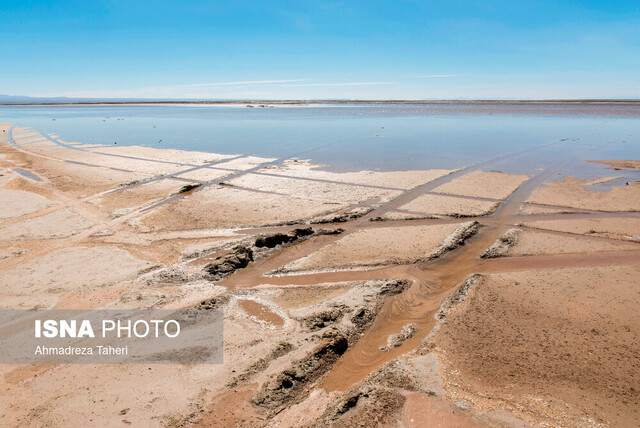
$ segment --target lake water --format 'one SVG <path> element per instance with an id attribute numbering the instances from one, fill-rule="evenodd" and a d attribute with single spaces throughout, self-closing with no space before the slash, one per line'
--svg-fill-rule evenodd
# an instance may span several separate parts
<path id="1" fill-rule="evenodd" d="M 296 157 L 330 165 L 332 169 L 342 171 L 363 169 L 390 170 L 441 168 L 457 168 L 511 153 L 525 151 L 522 156 L 503 161 L 500 170 L 530 172 L 566 154 L 580 152 L 584 159 L 640 159 L 640 104 L 464 104 L 382 104 L 285 106 L 248 108 L 244 106 L 178 105 L 12 106 L 0 106 L 0 122 L 9 122 L 58 135 L 66 141 L 103 144 L 136 145 L 231 154 L 251 154 L 270 157 Z"/>

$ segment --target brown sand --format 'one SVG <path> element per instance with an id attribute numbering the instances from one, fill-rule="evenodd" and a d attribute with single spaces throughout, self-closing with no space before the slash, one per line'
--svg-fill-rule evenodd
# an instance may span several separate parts
<path id="1" fill-rule="evenodd" d="M 562 234 L 557 234 L 537 232 L 527 230 L 523 230 L 518 234 L 517 243 L 508 250 L 507 255 L 514 256 L 520 256 L 550 254 L 579 253 L 585 253 L 607 251 L 640 250 L 640 244 L 634 244 L 601 239 L 588 239 Z"/>
<path id="2" fill-rule="evenodd" d="M 591 160 L 587 161 L 597 163 L 608 165 L 617 168 L 640 169 L 640 161 L 634 160 Z"/>
<path id="3" fill-rule="evenodd" d="M 640 183 L 631 183 L 627 186 L 623 187 L 614 187 L 607 191 L 588 190 L 584 186 L 601 183 L 602 179 L 590 180 L 581 180 L 570 177 L 564 177 L 562 181 L 546 183 L 544 188 L 537 189 L 531 196 L 528 201 L 541 204 L 565 206 L 573 208 L 606 211 L 640 211 Z"/>
<path id="4" fill-rule="evenodd" d="M 387 200 L 392 197 L 401 194 L 397 191 L 325 182 L 317 182 L 306 180 L 299 180 L 292 178 L 283 178 L 263 175 L 251 174 L 247 174 L 229 181 L 230 184 L 244 188 L 254 189 L 266 192 L 273 192 L 283 194 L 300 196 L 314 200 L 336 202 L 353 204 L 376 198 Z"/>
<path id="5" fill-rule="evenodd" d="M 49 200 L 39 195 L 33 193 L 15 190 L 0 189 L 0 200 L 3 202 L 0 205 L 0 220 L 3 220 L 18 217 L 33 212 L 37 211 L 50 205 L 55 202 Z"/>
<path id="6" fill-rule="evenodd" d="M 428 194 L 420 196 L 413 201 L 400 207 L 402 209 L 428 214 L 441 215 L 466 216 L 478 216 L 485 215 L 493 211 L 499 203 L 490 201 L 461 198 L 450 196 Z"/>
<path id="7" fill-rule="evenodd" d="M 581 219 L 575 220 L 544 220 L 528 222 L 522 224 L 532 227 L 578 234 L 590 234 L 617 239 L 631 240 L 636 241 L 640 240 L 640 218 L 606 217 L 608 218 Z"/>
<path id="8" fill-rule="evenodd" d="M 462 303 L 454 306 L 431 339 L 436 345 L 442 362 L 446 394 L 454 399 L 467 401 L 477 408 L 505 408 L 524 418 L 554 425 L 561 424 L 580 425 L 589 421 L 616 426 L 636 426 L 640 421 L 639 331 L 632 326 L 640 325 L 640 313 L 626 309 L 640 304 L 636 281 L 640 271 L 638 266 L 552 270 L 491 275 L 476 285 Z"/>
<path id="9" fill-rule="evenodd" d="M 435 192 L 452 194 L 457 195 L 472 196 L 497 199 L 503 199 L 507 197 L 529 178 L 529 176 L 512 174 L 505 174 L 498 172 L 493 172 L 475 171 L 436 188 Z"/>
<path id="10" fill-rule="evenodd" d="M 82 230 L 89 228 L 93 223 L 88 220 L 70 208 L 66 208 L 41 216 L 32 218 L 0 227 L 0 241 L 8 241 L 61 238 L 71 236 Z"/>
<path id="11" fill-rule="evenodd" d="M 211 186 L 201 191 L 194 193 L 189 196 L 164 205 L 141 220 L 139 225 L 153 231 L 170 230 L 210 229 L 241 227 L 296 221 L 322 215 L 339 210 L 345 207 L 341 204 L 318 201 L 288 196 L 254 192 L 230 187 Z"/>
<path id="12" fill-rule="evenodd" d="M 128 188 L 117 189 L 108 193 L 100 195 L 90 200 L 94 204 L 100 208 L 105 210 L 114 217 L 125 214 L 133 208 L 145 206 L 164 199 L 176 192 L 189 183 L 176 180 L 165 179 L 142 184 Z"/>
<path id="13" fill-rule="evenodd" d="M 386 187 L 400 189 L 410 189 L 438 178 L 452 172 L 451 170 L 444 170 L 440 169 L 419 171 L 393 171 L 389 172 L 365 171 L 339 173 L 327 171 L 320 169 L 325 165 L 317 164 L 313 164 L 306 160 L 290 160 L 284 162 L 284 166 L 274 166 L 266 167 L 258 172 L 293 177 L 308 178 L 347 183 Z"/>
<path id="14" fill-rule="evenodd" d="M 215 169 L 211 168 L 200 168 L 195 170 L 183 173 L 175 176 L 177 177 L 189 180 L 193 180 L 205 182 L 208 182 L 220 179 L 232 173 L 232 171 L 228 171 Z"/>
<path id="15" fill-rule="evenodd" d="M 448 224 L 444 225 L 396 227 L 389 227 L 361 230 L 347 236 L 303 259 L 295 262 L 285 268 L 286 271 L 309 271 L 327 269 L 339 269 L 366 266 L 397 264 L 404 264 L 427 258 L 442 245 L 445 239 L 455 231 L 459 224 Z"/>
<path id="16" fill-rule="evenodd" d="M 141 271 L 151 267 L 150 263 L 132 257 L 126 251 L 110 247 L 72 247 L 52 252 L 42 257 L 32 259 L 12 267 L 3 270 L 3 274 L 0 278 L 0 285 L 3 304 L 5 308 L 11 307 L 13 297 L 26 297 L 30 299 L 21 299 L 21 306 L 29 308 L 44 301 L 51 302 L 50 298 L 60 294 L 77 291 L 85 287 L 98 288 L 105 287 L 129 279 L 133 279 Z M 91 265 L 91 269 L 84 268 Z M 117 264 L 118 268 L 114 269 Z"/>
<path id="17" fill-rule="evenodd" d="M 569 209 L 561 208 L 556 208 L 544 206 L 525 204 L 522 205 L 521 212 L 523 214 L 563 214 L 579 212 L 578 210 Z"/>

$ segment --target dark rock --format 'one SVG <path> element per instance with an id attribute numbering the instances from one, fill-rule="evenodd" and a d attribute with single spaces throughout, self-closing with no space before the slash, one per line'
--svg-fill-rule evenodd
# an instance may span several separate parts
<path id="1" fill-rule="evenodd" d="M 340 228 L 336 228 L 338 229 L 320 229 L 316 231 L 316 235 L 335 235 L 340 234 L 344 232 L 344 229 Z"/>
<path id="2" fill-rule="evenodd" d="M 216 299 L 215 298 L 212 298 L 201 301 L 197 308 L 203 310 L 210 310 L 215 308 L 217 303 L 218 303 Z"/>
<path id="3" fill-rule="evenodd" d="M 255 246 L 259 248 L 265 247 L 269 248 L 273 248 L 279 245 L 287 243 L 292 242 L 302 237 L 313 235 L 314 231 L 311 227 L 306 228 L 297 228 L 291 231 L 286 234 L 281 233 L 277 233 L 270 235 L 257 238 L 255 242 Z"/>
<path id="4" fill-rule="evenodd" d="M 229 275 L 239 269 L 246 267 L 253 259 L 253 251 L 249 248 L 242 246 L 236 246 L 230 253 L 219 257 L 211 263 L 207 264 L 204 268 L 206 278 L 212 280 L 219 280 Z"/>
<path id="5" fill-rule="evenodd" d="M 305 358 L 294 363 L 292 367 L 283 371 L 266 383 L 262 387 L 252 398 L 254 404 L 273 409 L 279 409 L 296 399 L 305 386 L 316 380 L 328 370 L 340 355 L 344 354 L 348 347 L 348 340 L 343 336 L 338 336 L 320 345 Z"/>
<path id="6" fill-rule="evenodd" d="M 290 235 L 281 233 L 277 233 L 275 234 L 263 237 L 257 238 L 255 242 L 255 246 L 259 248 L 265 247 L 269 248 L 273 248 L 281 244 L 289 242 L 293 239 Z"/>
<path id="7" fill-rule="evenodd" d="M 320 329 L 325 327 L 329 324 L 333 323 L 339 320 L 343 315 L 343 310 L 336 308 L 334 309 L 320 312 L 309 316 L 301 321 L 312 331 Z"/>
<path id="8" fill-rule="evenodd" d="M 380 292 L 381 295 L 392 295 L 399 294 L 406 290 L 411 284 L 411 282 L 406 280 L 395 280 L 386 283 L 381 289 Z"/>
<path id="9" fill-rule="evenodd" d="M 176 194 L 182 194 L 187 193 L 194 190 L 195 189 L 200 187 L 202 185 L 200 184 L 188 184 L 186 185 L 185 185 L 176 192 Z"/>

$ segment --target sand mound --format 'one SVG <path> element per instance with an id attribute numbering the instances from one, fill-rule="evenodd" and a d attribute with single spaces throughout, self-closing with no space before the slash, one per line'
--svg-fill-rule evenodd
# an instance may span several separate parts
<path id="1" fill-rule="evenodd" d="M 544 220 L 522 223 L 527 226 L 538 228 L 579 234 L 589 234 L 617 239 L 622 239 L 636 241 L 640 241 L 640 219 L 634 218 L 615 218 L 610 218 L 583 219 L 571 220 Z"/>
<path id="2" fill-rule="evenodd" d="M 640 323 L 640 313 L 630 309 L 640 305 L 635 279 L 640 275 L 640 266 L 569 269 L 508 273 L 485 276 L 480 286 L 472 288 L 464 301 L 453 307 L 430 339 L 438 347 L 447 394 L 472 403 L 477 408 L 494 408 L 497 402 L 526 418 L 534 413 L 539 423 L 545 421 L 553 425 L 575 425 L 577 421 L 607 422 L 613 426 L 638 426 L 640 416 L 636 410 L 640 405 L 640 375 L 638 363 L 640 332 L 632 327 Z"/>
<path id="3" fill-rule="evenodd" d="M 71 247 L 50 253 L 4 270 L 0 280 L 0 287 L 3 296 L 32 296 L 35 302 L 39 294 L 65 294 L 87 288 L 91 289 L 112 285 L 124 280 L 132 279 L 141 271 L 152 267 L 151 263 L 133 257 L 127 251 L 110 247 Z"/>
<path id="4" fill-rule="evenodd" d="M 460 244 L 456 239 L 450 239 L 455 235 L 459 235 L 459 224 L 394 227 L 385 227 L 359 230 L 323 248 L 307 257 L 284 267 L 283 271 L 302 271 L 325 270 L 394 264 L 405 264 L 428 259 L 441 252 L 443 248 Z"/>
<path id="5" fill-rule="evenodd" d="M 2 202 L 0 205 L 0 220 L 3 220 L 18 217 L 41 209 L 55 203 L 42 196 L 29 192 L 17 190 L 0 189 L 0 199 Z"/>
<path id="6" fill-rule="evenodd" d="M 140 225 L 146 227 L 150 230 L 181 230 L 227 228 L 290 222 L 326 214 L 345 208 L 342 204 L 330 203 L 274 194 L 259 193 L 221 186 L 212 186 L 191 195 L 158 208 L 140 221 Z"/>
<path id="7" fill-rule="evenodd" d="M 631 183 L 627 186 L 621 187 L 614 187 L 607 191 L 588 190 L 583 186 L 597 184 L 603 180 L 582 180 L 571 177 L 564 177 L 562 181 L 545 183 L 545 187 L 537 189 L 532 193 L 528 201 L 543 204 L 604 211 L 640 211 L 640 182 Z"/>
<path id="8" fill-rule="evenodd" d="M 292 178 L 283 178 L 264 175 L 252 174 L 247 174 L 228 182 L 237 186 L 268 192 L 274 192 L 317 200 L 329 201 L 343 203 L 359 203 L 374 198 L 381 198 L 388 199 L 401 193 L 397 191 L 351 185 L 337 183 L 319 182 L 307 180 L 300 180 Z"/>
<path id="9" fill-rule="evenodd" d="M 70 208 L 65 208 L 42 216 L 33 218 L 8 225 L 0 228 L 0 241 L 61 238 L 71 236 L 84 229 L 91 227 L 93 223 L 86 219 Z"/>
<path id="10" fill-rule="evenodd" d="M 497 202 L 471 199 L 440 195 L 425 194 L 420 196 L 414 200 L 400 207 L 401 209 L 428 214 L 439 215 L 444 215 L 456 217 L 479 216 L 488 214 L 494 211 L 498 204 Z"/>
<path id="11" fill-rule="evenodd" d="M 585 253 L 603 251 L 611 251 L 640 250 L 640 245 L 629 243 L 608 241 L 601 239 L 588 239 L 561 234 L 545 233 L 526 230 L 519 233 L 517 244 L 508 248 L 507 255 L 512 256 L 520 256 L 550 254 L 579 253 Z"/>
<path id="12" fill-rule="evenodd" d="M 414 171 L 393 171 L 389 172 L 369 171 L 364 171 L 340 173 L 320 170 L 324 165 L 312 164 L 307 161 L 297 160 L 289 160 L 284 162 L 284 166 L 270 166 L 258 171 L 268 173 L 291 177 L 297 177 L 317 179 L 347 183 L 385 187 L 401 189 L 409 189 L 428 182 L 452 172 L 451 170 L 436 169 L 432 170 Z"/>
<path id="13" fill-rule="evenodd" d="M 512 174 L 504 174 L 500 172 L 490 172 L 476 171 L 453 180 L 435 189 L 435 192 L 452 194 L 457 195 L 472 196 L 497 199 L 504 199 L 512 193 L 523 183 L 528 180 L 529 176 Z"/>

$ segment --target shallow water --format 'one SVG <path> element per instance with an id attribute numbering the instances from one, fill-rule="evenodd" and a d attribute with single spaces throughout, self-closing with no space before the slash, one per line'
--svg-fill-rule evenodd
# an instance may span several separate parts
<path id="1" fill-rule="evenodd" d="M 585 159 L 640 159 L 640 104 L 454 104 L 389 104 L 278 106 L 271 108 L 249 108 L 241 106 L 179 105 L 10 106 L 0 106 L 0 122 L 10 122 L 60 136 L 63 140 L 86 143 L 134 145 L 204 151 L 229 154 L 253 154 L 272 157 L 296 157 L 330 165 L 332 170 L 345 171 L 366 169 L 381 170 L 397 170 L 462 167 L 510 153 L 526 151 L 526 156 L 513 157 L 501 163 L 500 169 L 506 172 L 531 172 L 546 165 L 559 155 L 575 152 Z M 545 149 L 530 150 L 554 142 Z"/>

